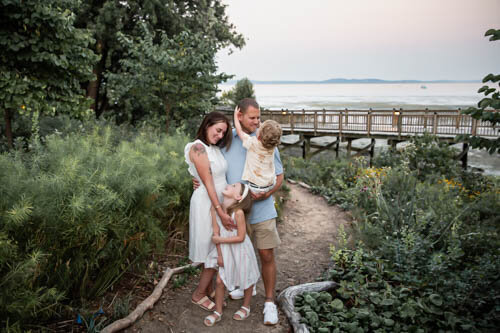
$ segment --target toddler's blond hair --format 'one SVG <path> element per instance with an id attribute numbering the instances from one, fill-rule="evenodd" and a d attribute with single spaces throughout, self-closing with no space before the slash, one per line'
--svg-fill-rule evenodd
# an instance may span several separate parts
<path id="1" fill-rule="evenodd" d="M 282 134 L 282 130 L 280 126 L 276 121 L 272 120 L 267 120 L 262 123 L 259 129 L 259 138 L 263 146 L 267 149 L 273 149 L 279 145 Z"/>

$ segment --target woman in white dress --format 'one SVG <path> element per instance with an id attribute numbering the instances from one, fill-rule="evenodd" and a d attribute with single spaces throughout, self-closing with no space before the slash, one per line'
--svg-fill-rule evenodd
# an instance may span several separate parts
<path id="1" fill-rule="evenodd" d="M 188 170 L 192 176 L 200 182 L 200 186 L 194 190 L 190 203 L 189 230 L 189 257 L 192 262 L 203 262 L 203 268 L 198 285 L 192 296 L 191 301 L 206 310 L 212 311 L 216 304 L 208 297 L 212 289 L 211 283 L 215 270 L 210 268 L 205 268 L 204 265 L 208 255 L 215 246 L 211 240 L 213 230 L 211 220 L 210 209 L 213 205 L 220 219 L 226 224 L 232 224 L 232 218 L 221 208 L 222 192 L 226 186 L 226 176 L 227 164 L 220 150 L 223 146 L 229 148 L 231 143 L 232 133 L 229 121 L 224 114 L 217 112 L 211 112 L 204 119 L 198 130 L 195 141 L 187 144 L 185 148 L 185 159 L 189 166 Z"/>

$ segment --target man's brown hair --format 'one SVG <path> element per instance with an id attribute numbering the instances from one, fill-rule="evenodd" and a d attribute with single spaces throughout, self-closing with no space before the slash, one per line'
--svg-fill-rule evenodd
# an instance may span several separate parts
<path id="1" fill-rule="evenodd" d="M 254 98 L 243 98 L 238 104 L 238 106 L 241 112 L 244 113 L 247 111 L 250 106 L 255 107 L 253 108 L 259 109 L 259 105 Z"/>

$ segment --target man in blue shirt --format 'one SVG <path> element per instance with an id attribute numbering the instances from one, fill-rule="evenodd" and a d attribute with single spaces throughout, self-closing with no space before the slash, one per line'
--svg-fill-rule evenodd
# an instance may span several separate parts
<path id="1" fill-rule="evenodd" d="M 283 169 L 278 149 L 276 147 L 274 156 L 275 172 L 277 177 L 275 186 L 269 191 L 257 194 L 251 193 L 254 201 L 249 221 L 247 221 L 248 232 L 257 248 L 261 263 L 261 270 L 265 291 L 264 324 L 269 325 L 275 325 L 278 321 L 277 307 L 274 302 L 274 294 L 276 282 L 276 264 L 274 254 L 274 249 L 281 243 L 276 226 L 276 219 L 277 215 L 272 194 L 280 188 L 284 178 Z M 229 184 L 240 182 L 242 177 L 247 151 L 243 146 L 241 140 L 233 128 L 233 138 L 229 150 L 222 149 L 222 152 L 228 164 L 228 170 L 226 173 L 226 179 Z M 259 106 L 254 99 L 244 98 L 238 105 L 241 111 L 239 115 L 243 131 L 250 135 L 254 136 L 256 131 L 260 124 L 260 111 Z M 233 299 L 243 298 L 243 291 L 237 290 L 230 294 Z"/>

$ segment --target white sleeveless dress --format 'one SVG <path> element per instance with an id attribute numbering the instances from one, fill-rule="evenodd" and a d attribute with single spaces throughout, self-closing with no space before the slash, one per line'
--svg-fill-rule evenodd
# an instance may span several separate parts
<path id="1" fill-rule="evenodd" d="M 196 143 L 201 143 L 205 147 L 209 160 L 216 192 L 221 203 L 223 198 L 222 193 L 227 184 L 225 175 L 227 168 L 227 163 L 219 148 L 214 145 L 206 145 L 201 140 L 197 140 L 189 143 L 185 146 L 185 161 L 189 165 L 188 172 L 200 182 L 200 186 L 193 192 L 190 203 L 189 226 L 189 259 L 193 262 L 198 262 L 205 263 L 208 255 L 215 247 L 211 240 L 213 232 L 210 210 L 212 204 L 208 195 L 206 188 L 200 178 L 194 164 L 190 159 L 189 154 L 191 147 Z"/>
<path id="2" fill-rule="evenodd" d="M 224 267 L 218 267 L 217 262 L 217 249 L 215 248 L 211 251 L 205 263 L 205 267 L 214 268 L 218 268 L 219 273 L 227 289 L 231 291 L 237 288 L 244 290 L 255 284 L 260 279 L 260 274 L 254 247 L 247 233 L 243 242 L 239 243 L 220 243 L 224 263 Z M 217 222 L 220 228 L 220 235 L 224 238 L 232 237 L 237 235 L 237 230 L 227 231 L 222 225 L 217 215 Z M 231 217 L 234 219 L 234 212 Z"/>

